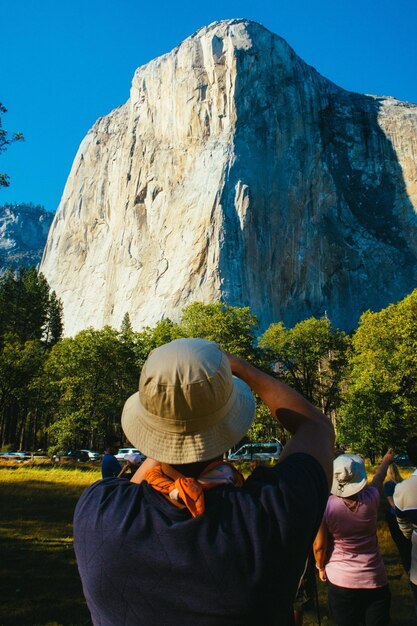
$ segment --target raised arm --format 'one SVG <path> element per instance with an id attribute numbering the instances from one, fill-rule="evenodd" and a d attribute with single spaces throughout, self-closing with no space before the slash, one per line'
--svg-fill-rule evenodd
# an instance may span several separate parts
<path id="1" fill-rule="evenodd" d="M 375 487 L 381 492 L 383 483 L 387 472 L 388 467 L 393 461 L 394 455 L 392 449 L 389 449 L 384 456 L 381 463 L 374 476 L 370 484 Z"/>
<path id="2" fill-rule="evenodd" d="M 262 372 L 243 359 L 227 354 L 233 374 L 245 381 L 254 392 L 265 402 L 272 414 L 293 436 L 282 452 L 280 459 L 284 459 L 288 455 L 300 452 L 310 454 L 321 464 L 325 472 L 330 486 L 332 478 L 334 437 L 334 430 L 330 420 L 297 392 L 279 380 Z"/>

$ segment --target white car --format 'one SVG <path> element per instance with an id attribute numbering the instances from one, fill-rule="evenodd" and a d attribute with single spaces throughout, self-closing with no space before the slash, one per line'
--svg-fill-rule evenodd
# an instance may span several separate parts
<path id="1" fill-rule="evenodd" d="M 98 461 L 100 458 L 100 454 L 97 452 L 96 452 L 89 450 L 82 450 L 80 451 L 85 452 L 88 454 L 90 462 L 91 461 Z"/>
<path id="2" fill-rule="evenodd" d="M 142 462 L 145 458 L 145 457 L 138 449 L 132 448 L 120 448 L 118 452 L 115 456 L 115 458 L 122 461 L 125 460 L 125 455 L 135 454 L 139 454 L 141 457 Z"/>
<path id="3" fill-rule="evenodd" d="M 228 461 L 254 461 L 252 460 L 265 461 L 278 460 L 280 454 L 283 446 L 280 442 L 276 441 L 277 442 L 251 443 L 241 446 L 238 450 L 228 455 Z"/>

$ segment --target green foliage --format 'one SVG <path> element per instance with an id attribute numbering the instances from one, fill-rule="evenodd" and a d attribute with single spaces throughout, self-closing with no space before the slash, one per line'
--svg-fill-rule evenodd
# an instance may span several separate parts
<path id="1" fill-rule="evenodd" d="M 39 341 L 33 339 L 22 343 L 15 338 L 11 338 L 4 344 L 0 354 L 0 423 L 2 442 L 14 442 L 14 448 L 23 447 L 26 432 L 36 430 L 37 426 L 38 398 L 39 379 L 41 374 L 44 360 L 44 351 Z"/>
<path id="2" fill-rule="evenodd" d="M 63 324 L 62 320 L 63 316 L 63 306 L 61 301 L 57 296 L 55 291 L 52 291 L 49 297 L 46 324 L 44 334 L 46 344 L 51 347 L 57 343 L 61 339 L 63 332 Z"/>
<path id="3" fill-rule="evenodd" d="M 261 441 L 269 441 L 277 439 L 282 442 L 285 441 L 285 432 L 283 428 L 275 418 L 273 418 L 267 406 L 257 397 L 256 400 L 256 411 L 255 418 L 247 434 L 247 439 L 253 442 Z"/>
<path id="4" fill-rule="evenodd" d="M 390 446 L 402 450 L 408 437 L 417 432 L 417 289 L 412 294 L 397 304 L 392 305 L 378 313 L 367 312 L 362 315 L 358 329 L 353 337 L 348 383 L 342 406 L 339 437 L 341 442 L 369 456 L 381 453 Z"/>
<path id="5" fill-rule="evenodd" d="M 119 424 L 122 408 L 125 401 L 137 388 L 137 369 L 133 365 L 133 349 L 122 342 L 117 331 L 109 327 L 105 327 L 101 330 L 88 329 L 79 333 L 73 338 L 66 338 L 57 343 L 52 349 L 46 364 L 46 372 L 54 398 L 52 402 L 54 409 L 53 422 L 49 429 L 52 443 L 64 448 L 74 446 L 96 447 L 101 445 L 106 432 Z"/>
<path id="6" fill-rule="evenodd" d="M 126 312 L 124 316 L 121 324 L 120 333 L 120 337 L 122 341 L 128 342 L 132 340 L 134 334 L 133 329 L 131 322 L 130 317 L 128 312 Z"/>
<path id="7" fill-rule="evenodd" d="M 256 340 L 256 333 L 259 323 L 256 317 L 250 313 L 249 307 L 235 307 L 219 303 L 205 304 L 196 302 L 183 309 L 179 329 L 180 334 L 185 337 L 199 337 L 216 342 L 225 350 L 253 362 L 258 362 L 260 357 L 259 351 L 255 348 Z"/>
<path id="8" fill-rule="evenodd" d="M 49 286 L 44 276 L 38 273 L 34 267 L 29 268 L 23 267 L 18 272 L 16 276 L 10 268 L 0 279 L 0 322 L 1 336 L 0 340 L 4 341 L 6 337 L 12 336 L 22 343 L 31 339 L 41 340 L 47 344 L 53 344 L 62 336 L 62 305 L 55 292 L 49 293 Z"/>
<path id="9" fill-rule="evenodd" d="M 146 327 L 141 331 L 133 334 L 133 349 L 135 357 L 135 362 L 140 372 L 146 359 L 151 351 L 160 346 L 182 336 L 180 332 L 179 327 L 168 318 L 165 318 L 157 322 L 154 328 Z"/>
<path id="10" fill-rule="evenodd" d="M 10 269 L 0 280 L 0 445 L 13 442 L 13 447 L 100 447 L 105 432 L 120 429 L 120 416 L 125 399 L 137 390 L 140 371 L 150 351 L 178 337 L 202 337 L 219 343 L 224 349 L 249 360 L 266 371 L 274 372 L 337 421 L 338 438 L 341 443 L 372 458 L 391 444 L 402 449 L 408 436 L 417 432 L 417 290 L 403 301 L 376 314 L 368 312 L 362 316 L 359 327 L 352 340 L 340 331 L 332 329 L 328 319 L 310 318 L 287 330 L 282 323 L 271 324 L 257 344 L 258 319 L 246 308 L 233 307 L 219 303 L 205 304 L 197 302 L 186 307 L 178 324 L 166 318 L 138 332 L 134 331 L 127 312 L 119 332 L 107 326 L 101 330 L 88 329 L 71 338 L 62 339 L 62 305 L 54 292 L 50 293 L 46 279 L 31 268 L 20 270 L 16 276 Z M 251 440 L 283 439 L 285 435 L 258 397 L 255 420 L 248 434 Z"/>
<path id="11" fill-rule="evenodd" d="M 0 102 L 0 154 L 5 151 L 10 144 L 15 142 L 24 140 L 22 133 L 13 133 L 12 137 L 10 137 L 8 131 L 2 128 L 2 123 L 1 114 L 7 113 L 7 109 Z M 9 183 L 10 177 L 4 173 L 0 173 L 0 188 L 7 187 L 11 184 Z"/>
<path id="12" fill-rule="evenodd" d="M 15 448 L 27 447 L 32 444 L 44 444 L 46 427 L 44 409 L 42 398 L 45 386 L 44 365 L 49 348 L 58 341 L 62 333 L 62 305 L 53 291 L 50 295 L 46 279 L 33 268 L 22 268 L 16 276 L 10 269 L 0 279 L 0 443 L 12 442 Z"/>
<path id="13" fill-rule="evenodd" d="M 314 404 L 328 414 L 336 408 L 339 402 L 340 385 L 342 380 L 347 360 L 346 355 L 349 340 L 345 333 L 331 328 L 330 321 L 326 318 L 319 319 L 310 318 L 297 324 L 292 329 L 286 329 L 282 322 L 271 325 L 265 332 L 260 340 L 260 345 L 264 348 L 269 359 L 283 380 L 298 391 Z"/>

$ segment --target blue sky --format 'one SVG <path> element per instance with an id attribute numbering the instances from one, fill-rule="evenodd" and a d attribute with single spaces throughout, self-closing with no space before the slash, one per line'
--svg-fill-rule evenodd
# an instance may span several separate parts
<path id="1" fill-rule="evenodd" d="M 227 0 L 221 2 L 129 0 L 0 0 L 0 13 L 3 23 L 0 45 L 0 101 L 9 109 L 3 120 L 3 128 L 24 133 L 26 142 L 13 145 L 0 156 L 0 171 L 11 175 L 11 187 L 0 191 L 0 202 L 31 202 L 44 205 L 50 211 L 56 211 L 75 154 L 82 139 L 98 117 L 106 114 L 127 100 L 134 70 L 159 55 L 169 51 L 199 28 L 216 20 L 242 16 L 261 23 L 270 30 L 286 39 L 299 55 L 322 74 L 344 88 L 359 92 L 393 96 L 399 99 L 417 103 L 417 0 L 276 0 L 255 2 Z"/>

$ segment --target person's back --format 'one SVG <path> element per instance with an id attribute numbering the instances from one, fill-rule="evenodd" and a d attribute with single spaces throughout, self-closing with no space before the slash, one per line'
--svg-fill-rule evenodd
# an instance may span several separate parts
<path id="1" fill-rule="evenodd" d="M 230 395 L 230 366 L 215 345 L 201 340 L 180 340 L 164 352 L 176 351 L 174 360 L 181 362 L 182 349 L 209 353 L 203 375 L 198 367 L 198 385 L 207 387 L 199 401 L 187 398 L 187 404 L 198 404 L 199 410 L 189 414 L 193 424 L 193 435 L 184 440 L 169 428 L 167 415 L 159 421 L 155 409 L 148 406 L 143 420 L 134 399 L 127 401 L 122 421 L 126 436 L 148 456 L 131 481 L 116 479 L 97 482 L 81 496 L 74 517 L 74 544 L 85 595 L 95 625 L 106 626 L 199 625 L 292 624 L 292 603 L 303 568 L 326 504 L 331 463 L 332 430 L 326 418 L 293 391 L 240 360 L 228 357 L 235 372 L 248 382 L 291 430 L 295 424 L 293 442 L 284 450 L 281 463 L 272 468 L 259 467 L 245 483 L 234 469 L 222 462 L 220 454 L 242 438 L 253 416 L 254 404 L 249 389 L 238 379 L 234 379 L 235 391 Z M 171 393 L 169 385 L 156 384 L 149 366 L 142 371 L 140 401 L 145 402 L 147 380 L 163 394 Z M 229 386 L 223 411 L 219 403 L 225 379 Z M 210 400 L 210 392 L 217 371 L 221 384 Z M 150 415 L 155 425 L 155 440 L 145 420 Z M 191 381 L 186 380 L 181 387 L 198 394 Z M 213 428 L 200 429 L 202 422 L 212 424 L 221 418 Z M 153 395 L 162 415 L 164 401 Z M 188 408 L 183 404 L 179 416 L 187 416 Z M 193 464 L 202 470 L 199 476 L 192 473 Z M 182 403 L 178 395 L 175 403 L 167 402 L 171 407 Z M 180 433 L 188 427 L 181 418 Z M 301 409 L 311 416 L 311 420 L 297 411 Z M 167 427 L 164 436 L 160 436 L 161 426 Z M 312 445 L 312 430 L 318 440 Z M 154 456 L 163 457 L 161 462 L 153 461 Z M 325 458 L 324 469 L 318 458 Z M 196 449 L 204 451 L 199 458 Z"/>
<path id="2" fill-rule="evenodd" d="M 76 528 L 75 547 L 79 559 L 81 576 L 89 583 L 84 586 L 94 623 L 106 625 L 131 624 L 175 624 L 190 625 L 221 624 L 286 623 L 282 616 L 290 614 L 291 602 L 299 581 L 299 572 L 320 521 L 326 498 L 326 484 L 324 474 L 313 457 L 293 455 L 275 468 L 258 468 L 242 488 L 219 486 L 206 493 L 204 514 L 194 519 L 187 509 L 177 509 L 144 481 L 139 485 L 119 479 L 94 484 L 81 499 L 75 515 Z M 107 543 L 105 555 L 96 547 Z"/>
<path id="3" fill-rule="evenodd" d="M 331 541 L 330 552 L 330 558 L 326 566 L 326 572 L 331 581 L 341 586 L 352 588 L 365 588 L 379 587 L 387 584 L 387 578 L 377 539 L 377 528 L 378 508 L 380 499 L 378 489 L 369 485 L 357 495 L 357 506 L 353 511 L 349 509 L 343 499 L 334 495 L 330 496 L 326 509 L 325 518 Z"/>
<path id="4" fill-rule="evenodd" d="M 334 475 L 331 491 L 319 532 L 314 543 L 314 552 L 320 580 L 327 583 L 328 605 L 331 618 L 339 626 L 388 626 L 390 622 L 390 609 L 391 597 L 387 576 L 377 540 L 377 520 L 380 495 L 387 468 L 392 461 L 393 453 L 390 448 L 384 456 L 369 486 L 364 461 L 360 456 L 352 454 L 341 454 L 334 459 Z"/>

